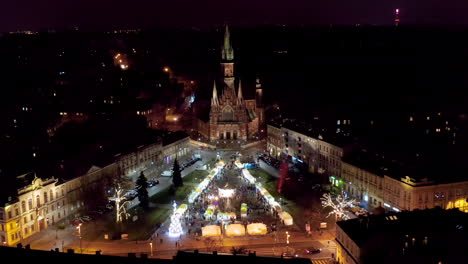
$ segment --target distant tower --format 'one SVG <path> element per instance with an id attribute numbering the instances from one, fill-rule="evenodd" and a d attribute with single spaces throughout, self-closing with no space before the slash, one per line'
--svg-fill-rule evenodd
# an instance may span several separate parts
<path id="1" fill-rule="evenodd" d="M 262 107 L 263 105 L 263 95 L 262 88 L 259 77 L 257 75 L 256 82 L 256 97 L 255 95 L 256 102 L 256 106 L 258 107 Z"/>
<path id="2" fill-rule="evenodd" d="M 232 89 L 233 94 L 235 94 L 234 87 L 234 51 L 231 44 L 230 38 L 230 34 L 228 26 L 226 24 L 222 51 L 222 61 L 221 63 L 223 71 L 224 81 L 225 85 Z"/>
<path id="3" fill-rule="evenodd" d="M 395 21 L 395 26 L 398 26 L 400 21 L 399 14 L 399 9 L 397 9 L 399 8 L 395 9 L 395 16 L 394 23 Z"/>

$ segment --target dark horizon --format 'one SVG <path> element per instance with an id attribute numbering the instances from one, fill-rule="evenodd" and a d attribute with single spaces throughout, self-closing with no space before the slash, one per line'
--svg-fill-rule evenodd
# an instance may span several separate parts
<path id="1" fill-rule="evenodd" d="M 412 3 L 388 0 L 378 3 L 368 0 L 357 2 L 339 1 L 332 3 L 324 1 L 306 2 L 295 0 L 283 5 L 273 3 L 262 0 L 255 3 L 240 1 L 228 4 L 221 2 L 213 1 L 199 2 L 183 1 L 175 3 L 169 2 L 158 3 L 142 0 L 130 2 L 116 1 L 97 1 L 84 0 L 77 3 L 72 3 L 55 0 L 51 0 L 47 5 L 42 2 L 27 0 L 20 0 L 9 3 L 5 3 L 0 10 L 0 31 L 5 32 L 23 30 L 31 30 L 35 31 L 51 29 L 60 30 L 77 26 L 81 29 L 88 30 L 107 30 L 131 28 L 144 28 L 156 26 L 189 26 L 202 27 L 227 23 L 235 25 L 294 24 L 318 25 L 323 24 L 353 25 L 357 24 L 378 25 L 392 25 L 394 21 L 394 12 L 397 7 L 400 11 L 400 24 L 431 25 L 468 25 L 468 2 L 460 0 L 454 0 L 449 3 L 435 0 L 425 1 L 416 1 Z"/>

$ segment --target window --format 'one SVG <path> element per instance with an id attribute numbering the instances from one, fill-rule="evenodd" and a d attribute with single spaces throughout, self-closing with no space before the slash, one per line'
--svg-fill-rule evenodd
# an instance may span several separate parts
<path id="1" fill-rule="evenodd" d="M 40 197 L 38 194 L 36 197 L 36 201 L 37 207 L 40 207 L 41 205 L 40 201 Z"/>
<path id="2" fill-rule="evenodd" d="M 54 191 L 50 190 L 50 200 L 52 201 L 54 199 L 53 196 L 53 192 Z"/>
<path id="3" fill-rule="evenodd" d="M 16 216 L 20 215 L 19 210 L 19 208 L 15 206 L 15 216 Z"/>
<path id="4" fill-rule="evenodd" d="M 24 201 L 21 202 L 22 206 L 22 209 L 23 213 L 26 212 L 26 202 Z"/>
<path id="5" fill-rule="evenodd" d="M 63 198 L 64 195 L 64 191 L 65 190 L 61 189 L 61 194 Z"/>
<path id="6" fill-rule="evenodd" d="M 33 206 L 32 204 L 32 200 L 30 197 L 28 200 L 28 209 L 31 210 L 32 210 Z"/>
<path id="7" fill-rule="evenodd" d="M 8 217 L 9 219 L 12 218 L 12 214 L 11 211 L 8 211 Z"/>
<path id="8" fill-rule="evenodd" d="M 48 196 L 47 192 L 44 192 L 44 196 L 43 194 L 44 198 L 44 203 L 47 203 L 48 201 Z"/>

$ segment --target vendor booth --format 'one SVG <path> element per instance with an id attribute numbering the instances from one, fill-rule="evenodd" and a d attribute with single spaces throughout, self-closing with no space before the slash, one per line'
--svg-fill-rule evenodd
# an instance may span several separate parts
<path id="1" fill-rule="evenodd" d="M 247 233 L 250 235 L 266 235 L 267 233 L 267 227 L 265 224 L 261 223 L 253 223 L 248 225 L 247 226 Z"/>
<path id="2" fill-rule="evenodd" d="M 244 236 L 245 234 L 245 229 L 244 225 L 240 224 L 232 224 L 225 227 L 226 235 L 229 236 Z"/>
<path id="3" fill-rule="evenodd" d="M 202 236 L 204 237 L 208 237 L 221 236 L 221 230 L 220 226 L 216 225 L 207 225 L 209 226 L 202 227 Z"/>

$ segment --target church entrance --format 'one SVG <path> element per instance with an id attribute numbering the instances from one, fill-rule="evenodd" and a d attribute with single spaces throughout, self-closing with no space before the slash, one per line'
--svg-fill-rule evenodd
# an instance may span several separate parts
<path id="1" fill-rule="evenodd" d="M 223 140 L 224 139 L 224 135 L 221 131 L 219 134 L 219 139 Z"/>
<path id="2" fill-rule="evenodd" d="M 226 132 L 226 138 L 227 140 L 231 139 L 231 133 L 230 132 Z"/>
<path id="3" fill-rule="evenodd" d="M 236 140 L 237 138 L 237 132 L 233 132 L 233 139 Z"/>

